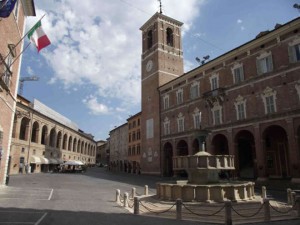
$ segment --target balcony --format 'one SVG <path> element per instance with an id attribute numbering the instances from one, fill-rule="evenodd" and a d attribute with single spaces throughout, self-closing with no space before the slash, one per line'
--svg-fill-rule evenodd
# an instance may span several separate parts
<path id="1" fill-rule="evenodd" d="M 217 103 L 222 104 L 224 100 L 225 92 L 225 88 L 216 88 L 218 89 L 214 89 L 214 90 L 203 93 L 203 98 L 206 100 L 210 107 L 213 107 L 214 105 L 214 103 L 219 102 Z"/>

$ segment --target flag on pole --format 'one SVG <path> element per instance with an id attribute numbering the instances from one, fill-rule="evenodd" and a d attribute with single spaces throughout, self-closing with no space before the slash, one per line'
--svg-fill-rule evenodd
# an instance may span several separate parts
<path id="1" fill-rule="evenodd" d="M 0 17 L 4 18 L 9 17 L 9 16 L 13 10 L 16 2 L 18 1 L 16 0 L 0 0 Z"/>
<path id="2" fill-rule="evenodd" d="M 38 21 L 31 29 L 28 33 L 28 35 L 27 35 L 30 41 L 35 44 L 36 48 L 37 48 L 38 52 L 42 49 L 46 47 L 51 44 L 51 43 L 47 36 L 43 30 L 41 25 L 41 21 Z"/>

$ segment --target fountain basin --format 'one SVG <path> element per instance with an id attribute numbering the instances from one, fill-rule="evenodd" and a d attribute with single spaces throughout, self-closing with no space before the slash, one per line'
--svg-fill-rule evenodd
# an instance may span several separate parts
<path id="1" fill-rule="evenodd" d="M 247 201 L 255 199 L 254 186 L 254 182 L 230 181 L 232 182 L 221 182 L 213 184 L 189 184 L 188 181 L 179 181 L 175 183 L 156 183 L 156 190 L 157 196 L 160 200 L 171 201 L 175 201 L 179 198 L 186 202 L 190 201 L 205 202 L 222 202 L 230 200 L 235 202 L 242 201 Z"/>

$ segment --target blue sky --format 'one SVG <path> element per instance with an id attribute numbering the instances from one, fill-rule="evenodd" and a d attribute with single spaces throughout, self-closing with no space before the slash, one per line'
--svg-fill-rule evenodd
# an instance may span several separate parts
<path id="1" fill-rule="evenodd" d="M 42 21 L 42 25 L 52 44 L 38 53 L 32 44 L 23 55 L 21 71 L 21 78 L 34 75 L 39 76 L 39 81 L 24 82 L 23 96 L 31 101 L 35 98 L 76 123 L 83 132 L 94 134 L 96 140 L 104 140 L 109 137 L 109 131 L 120 125 L 124 124 L 129 116 L 137 113 L 141 110 L 140 95 L 140 83 L 141 33 L 139 29 L 153 14 L 159 10 L 158 0 L 86 0 L 82 1 L 66 0 L 35 0 L 37 16 L 28 18 L 26 30 L 30 29 L 37 20 L 46 14 Z M 300 4 L 298 0 L 162 0 L 164 14 L 183 22 L 183 44 L 185 72 L 195 68 L 199 65 L 194 58 L 209 55 L 211 60 L 253 39 L 260 31 L 273 30 L 276 23 L 283 24 L 300 16 L 299 11 L 292 6 L 296 3 Z"/>

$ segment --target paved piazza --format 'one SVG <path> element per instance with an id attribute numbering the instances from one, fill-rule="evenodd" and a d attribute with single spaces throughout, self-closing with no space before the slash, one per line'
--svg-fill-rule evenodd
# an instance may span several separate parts
<path id="1" fill-rule="evenodd" d="M 109 225 L 120 224 L 131 225 L 162 224 L 183 225 L 206 224 L 205 222 L 189 221 L 181 221 L 173 219 L 162 218 L 155 216 L 137 216 L 132 214 L 127 210 L 115 203 L 115 199 L 116 189 L 120 189 L 122 193 L 126 191 L 130 193 L 132 188 L 135 187 L 138 194 L 143 194 L 145 185 L 149 185 L 149 194 L 155 194 L 155 183 L 163 180 L 159 177 L 139 176 L 130 174 L 109 172 L 104 168 L 90 168 L 85 174 L 39 174 L 17 175 L 10 177 L 9 186 L 0 188 L 0 224 L 13 225 L 74 225 L 84 225 L 105 224 Z M 296 224 L 300 224 L 300 220 L 283 221 L 286 225 Z M 282 221 L 268 223 L 271 224 L 282 224 Z"/>

